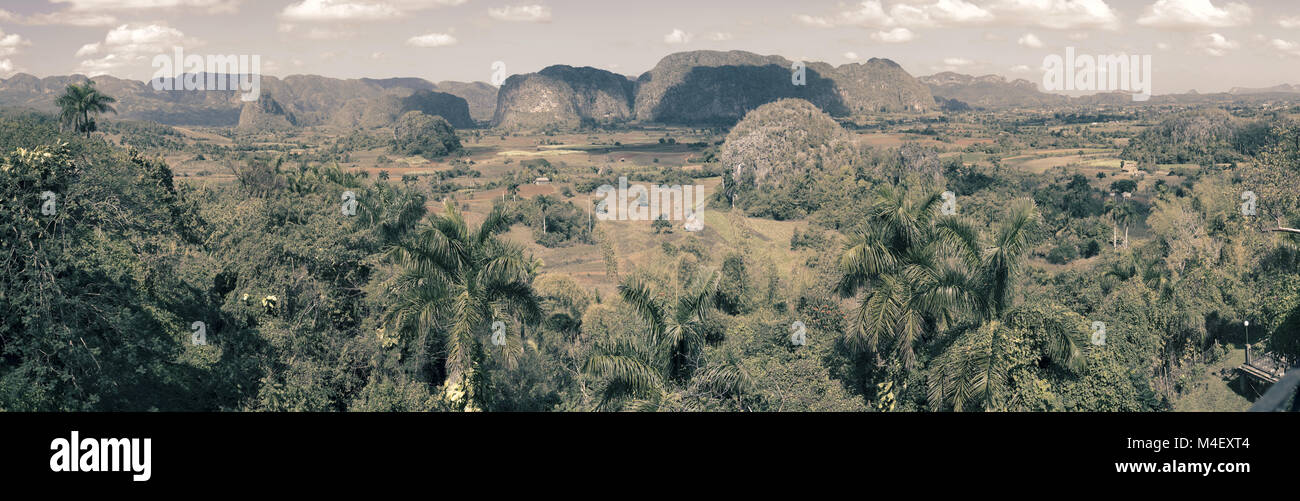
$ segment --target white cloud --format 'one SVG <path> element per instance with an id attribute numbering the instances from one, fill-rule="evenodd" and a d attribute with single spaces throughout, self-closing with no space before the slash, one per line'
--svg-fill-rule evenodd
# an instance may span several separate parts
<path id="1" fill-rule="evenodd" d="M 664 43 L 673 44 L 684 44 L 689 43 L 694 36 L 680 29 L 675 28 L 669 33 L 663 36 Z"/>
<path id="2" fill-rule="evenodd" d="M 23 47 L 31 45 L 31 42 L 17 34 L 5 34 L 3 30 L 0 30 L 0 57 L 5 57 L 17 54 Z"/>
<path id="3" fill-rule="evenodd" d="M 1278 19 L 1278 25 L 1284 28 L 1292 29 L 1295 28 L 1300 28 L 1300 16 L 1288 16 Z"/>
<path id="4" fill-rule="evenodd" d="M 2 30 L 0 30 L 0 61 L 0 78 L 7 78 L 15 73 L 19 70 L 8 56 L 19 54 L 23 48 L 31 45 L 31 42 L 17 34 L 7 34 Z"/>
<path id="5" fill-rule="evenodd" d="M 1032 33 L 1027 33 L 1017 40 L 1017 43 L 1022 46 L 1032 48 L 1041 48 L 1045 45 L 1037 36 Z"/>
<path id="6" fill-rule="evenodd" d="M 896 3 L 887 10 L 881 0 L 865 0 L 852 8 L 835 13 L 829 16 L 817 16 L 805 14 L 796 16 L 797 20 L 806 25 L 825 28 L 844 26 L 852 26 L 868 28 L 917 27 L 926 27 L 979 24 L 990 22 L 995 18 L 990 12 L 975 4 L 965 0 L 936 0 L 932 3 L 917 5 L 905 3 Z"/>
<path id="7" fill-rule="evenodd" d="M 280 14 L 281 18 L 296 21 L 314 22 L 327 21 L 370 21 L 396 18 L 402 14 L 398 9 L 388 4 L 345 0 L 302 0 L 296 3 L 286 6 Z"/>
<path id="8" fill-rule="evenodd" d="M 530 5 L 519 5 L 496 8 L 489 8 L 488 13 L 491 18 L 503 21 L 546 23 L 552 21 L 552 15 L 550 7 L 536 4 Z"/>
<path id="9" fill-rule="evenodd" d="M 67 4 L 69 9 L 75 11 L 111 11 L 177 8 L 195 8 L 210 12 L 236 12 L 242 0 L 49 0 L 55 4 Z"/>
<path id="10" fill-rule="evenodd" d="M 1037 26 L 1052 29 L 1101 29 L 1112 30 L 1118 28 L 1119 21 L 1115 11 L 1103 0 L 996 0 L 987 7 L 1001 22 L 1014 25 Z"/>
<path id="11" fill-rule="evenodd" d="M 859 55 L 857 53 L 853 52 L 845 52 L 843 55 L 844 58 L 850 60 L 857 60 L 859 59 Z"/>
<path id="12" fill-rule="evenodd" d="M 805 24 L 818 27 L 853 26 L 882 28 L 893 25 L 894 21 L 885 11 L 880 0 L 867 0 L 860 3 L 858 7 L 853 10 L 842 11 L 830 17 L 805 15 L 796 16 L 796 18 Z"/>
<path id="13" fill-rule="evenodd" d="M 874 32 L 870 35 L 871 39 L 879 42 L 888 43 L 904 43 L 915 39 L 915 35 L 911 30 L 901 27 Z"/>
<path id="14" fill-rule="evenodd" d="M 112 15 L 104 13 L 71 11 L 64 11 L 35 14 L 16 20 L 20 23 L 30 25 L 60 25 L 84 27 L 105 26 L 111 26 L 118 22 L 117 18 Z"/>
<path id="15" fill-rule="evenodd" d="M 96 59 L 82 59 L 77 70 L 91 76 L 132 69 L 138 66 L 150 67 L 153 56 L 160 54 L 171 54 L 174 47 L 200 45 L 199 41 L 187 38 L 182 32 L 165 24 L 149 24 L 137 23 L 121 25 L 109 31 L 103 41 L 83 45 L 76 53 L 76 57 L 100 56 Z"/>
<path id="16" fill-rule="evenodd" d="M 708 39 L 712 41 L 728 41 L 733 39 L 734 37 L 731 33 L 727 32 L 715 32 L 708 35 Z"/>
<path id="17" fill-rule="evenodd" d="M 382 0 L 383 2 L 394 6 L 403 11 L 409 11 L 422 10 L 446 6 L 457 6 L 465 4 L 469 0 Z"/>
<path id="18" fill-rule="evenodd" d="M 959 67 L 965 66 L 969 66 L 975 64 L 972 60 L 964 58 L 953 57 L 943 59 L 943 63 L 948 66 Z"/>
<path id="19" fill-rule="evenodd" d="M 1206 54 L 1213 56 L 1222 56 L 1228 51 L 1238 48 L 1240 44 L 1238 42 L 1229 40 L 1224 36 L 1218 33 L 1210 33 L 1198 41 L 1197 46 L 1201 48 Z"/>
<path id="20" fill-rule="evenodd" d="M 962 24 L 979 23 L 991 21 L 994 17 L 990 12 L 972 3 L 961 0 L 939 0 L 934 4 L 923 7 L 919 10 L 927 17 L 943 24 Z"/>
<path id="21" fill-rule="evenodd" d="M 1043 27 L 1053 29 L 1116 29 L 1119 23 L 1116 13 L 1104 0 L 985 0 L 978 3 L 970 0 L 899 0 L 888 5 L 882 0 L 865 0 L 851 7 L 829 15 L 798 15 L 796 19 L 806 25 L 823 28 L 849 26 L 880 29 L 898 26 L 913 28 L 993 24 Z"/>
<path id="22" fill-rule="evenodd" d="M 445 33 L 430 33 L 425 35 L 415 36 L 407 40 L 406 44 L 411 46 L 429 48 L 451 46 L 457 44 L 458 40 L 452 35 Z"/>
<path id="23" fill-rule="evenodd" d="M 1182 29 L 1210 28 L 1240 26 L 1249 23 L 1252 15 L 1251 8 L 1243 3 L 1233 2 L 1225 3 L 1222 8 L 1216 6 L 1209 0 L 1158 0 L 1147 8 L 1143 16 L 1136 22 L 1141 25 L 1161 28 Z"/>
<path id="24" fill-rule="evenodd" d="M 1026 65 L 1018 65 L 1010 68 L 1010 71 L 1016 73 L 1026 73 L 1032 71 L 1030 67 Z"/>
<path id="25" fill-rule="evenodd" d="M 117 22 L 115 17 L 107 13 L 68 9 L 52 12 L 35 14 L 23 16 L 0 8 L 0 21 L 29 25 L 57 25 L 80 26 L 104 26 L 111 25 Z"/>
<path id="26" fill-rule="evenodd" d="M 348 23 L 391 20 L 406 17 L 417 11 L 444 6 L 462 5 L 469 0 L 296 0 L 280 11 L 279 18 L 283 20 L 278 29 L 281 33 L 298 33 L 309 39 L 325 39 L 352 38 L 356 33 Z M 330 28 L 314 28 L 306 30 L 297 30 L 294 23 L 329 23 L 335 25 Z"/>
<path id="27" fill-rule="evenodd" d="M 306 31 L 305 36 L 307 39 L 318 40 L 338 40 L 351 39 L 356 37 L 357 33 L 347 29 L 324 27 L 313 27 Z"/>
<path id="28" fill-rule="evenodd" d="M 74 55 L 74 57 L 82 57 L 94 55 L 100 52 L 102 45 L 99 43 L 90 43 L 82 45 Z"/>
<path id="29" fill-rule="evenodd" d="M 1285 54 L 1293 56 L 1300 56 L 1300 43 L 1293 42 L 1280 39 L 1273 39 L 1269 42 L 1269 46 Z"/>

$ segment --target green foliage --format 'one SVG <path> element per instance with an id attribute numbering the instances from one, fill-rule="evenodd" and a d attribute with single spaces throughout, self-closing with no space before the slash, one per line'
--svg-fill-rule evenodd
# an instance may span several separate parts
<path id="1" fill-rule="evenodd" d="M 718 284 L 717 300 L 717 308 L 731 315 L 740 314 L 750 309 L 752 289 L 749 276 L 743 256 L 737 253 L 730 253 L 722 261 L 720 280 Z"/>
<path id="2" fill-rule="evenodd" d="M 106 113 L 117 113 L 112 104 L 116 102 L 114 98 L 100 92 L 96 89 L 94 80 L 88 80 L 81 84 L 69 84 L 62 95 L 55 100 L 55 105 L 60 108 L 60 119 L 63 124 L 68 126 L 75 132 L 84 133 L 88 139 L 91 133 L 97 130 L 96 116 Z"/>
<path id="3" fill-rule="evenodd" d="M 999 123 L 997 140 L 960 147 L 933 141 L 888 149 L 863 147 L 836 123 L 796 102 L 754 110 L 703 169 L 641 166 L 584 176 L 562 162 L 531 159 L 485 182 L 510 194 L 480 225 L 470 224 L 452 197 L 431 217 L 423 194 L 484 188 L 467 155 L 422 183 L 410 173 L 393 183 L 336 167 L 332 160 L 387 140 L 356 132 L 302 155 L 293 141 L 260 146 L 256 137 L 185 153 L 228 165 L 234 182 L 182 181 L 154 154 L 188 138 L 168 128 L 129 121 L 107 124 L 113 138 L 156 151 L 123 150 L 86 135 L 87 114 L 64 136 L 55 117 L 10 112 L 0 115 L 0 411 L 582 411 L 589 410 L 858 411 L 1165 411 L 1222 360 L 1226 347 L 1250 341 L 1259 353 L 1300 360 L 1300 245 L 1290 233 L 1260 231 L 1300 225 L 1300 190 L 1295 186 L 1300 124 L 1247 122 L 1213 112 L 1167 120 L 1129 143 L 1137 161 L 1247 162 L 1248 168 L 1182 169 L 1183 182 L 1100 181 L 1065 167 L 1041 175 L 1012 172 L 998 162 L 1026 147 L 1092 148 L 1123 133 Z M 625 175 L 637 182 L 690 184 L 703 177 L 723 177 L 715 204 L 730 210 L 737 229 L 627 240 L 611 222 L 593 225 L 586 209 L 550 196 L 518 197 L 519 188 L 540 174 L 593 188 Z M 599 252 L 604 265 L 566 275 L 549 272 L 524 249 L 500 236 L 514 224 L 527 225 L 535 242 L 562 256 Z M 431 136 L 401 131 L 443 155 L 460 146 L 436 138 L 456 132 L 433 123 Z M 762 230 L 739 214 L 806 221 Z M 1239 195 L 1248 189 L 1259 195 L 1259 216 L 1242 216 Z M 943 190 L 959 194 L 959 215 L 941 213 Z M 207 345 L 190 342 L 195 321 L 206 325 Z M 1089 342 L 1094 321 L 1106 327 L 1105 344 Z M 796 320 L 806 326 L 807 344 L 791 343 Z M 358 203 L 355 216 L 340 211 L 345 191 Z M 1112 200 L 1102 183 L 1135 196 Z M 51 192 L 57 211 L 42 213 Z M 661 233 L 673 226 L 661 219 L 652 227 Z M 949 134 L 935 121 L 937 140 Z"/>
<path id="4" fill-rule="evenodd" d="M 422 228 L 412 238 L 399 242 L 388 254 L 399 270 L 388 280 L 388 292 L 395 299 L 383 318 L 400 336 L 405 353 L 410 353 L 408 370 L 431 383 L 444 385 L 444 396 L 453 406 L 467 410 L 486 409 L 491 402 L 488 387 L 491 383 L 488 361 L 501 356 L 506 367 L 513 367 L 524 352 L 522 328 L 539 323 L 541 312 L 532 284 L 538 264 L 518 246 L 499 239 L 496 234 L 509 227 L 504 212 L 497 207 L 476 230 L 469 227 L 454 204 L 448 202 L 442 214 L 433 216 L 428 227 Z M 496 334 L 494 323 L 512 319 L 520 335 L 502 336 L 493 340 L 490 349 L 483 341 Z"/>
<path id="5" fill-rule="evenodd" d="M 527 199 L 511 199 L 502 206 L 509 222 L 527 224 L 533 231 L 534 242 L 549 248 L 563 247 L 578 244 L 589 244 L 594 242 L 589 226 L 592 222 L 592 215 L 581 209 L 571 201 L 559 201 L 553 197 L 545 195 L 540 195 Z"/>
<path id="6" fill-rule="evenodd" d="M 445 156 L 461 149 L 461 143 L 451 124 L 439 116 L 430 116 L 418 111 L 409 111 L 401 116 L 394 125 L 393 151 L 404 155 L 420 155 L 430 159 Z"/>
<path id="7" fill-rule="evenodd" d="M 603 388 L 598 408 L 611 409 L 683 411 L 694 409 L 718 399 L 739 398 L 754 390 L 752 379 L 742 368 L 729 361 L 710 361 L 704 352 L 707 345 L 721 340 L 720 329 L 709 317 L 709 312 L 716 304 L 718 281 L 716 276 L 694 278 L 674 299 L 663 298 L 641 279 L 632 279 L 619 286 L 620 297 L 645 325 L 640 334 L 597 339 L 583 369 L 588 376 L 596 379 Z"/>
<path id="8" fill-rule="evenodd" d="M 1261 130 L 1267 122 L 1245 123 L 1233 118 L 1225 111 L 1217 109 L 1191 111 L 1169 117 L 1135 137 L 1123 150 L 1121 158 L 1147 164 L 1180 164 L 1193 163 L 1207 166 L 1219 163 L 1230 163 L 1240 161 L 1247 154 L 1252 154 L 1267 148 L 1272 138 Z"/>

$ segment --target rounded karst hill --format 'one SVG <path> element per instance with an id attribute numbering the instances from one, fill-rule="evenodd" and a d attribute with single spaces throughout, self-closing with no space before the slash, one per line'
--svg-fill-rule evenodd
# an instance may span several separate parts
<path id="1" fill-rule="evenodd" d="M 782 99 L 758 107 L 744 116 L 728 134 L 718 159 L 731 170 L 737 180 L 745 179 L 751 173 L 754 177 L 753 182 L 757 184 L 775 183 L 785 178 L 788 173 L 804 169 L 827 149 L 845 140 L 849 135 L 831 116 L 810 102 L 800 99 Z"/>
<path id="2" fill-rule="evenodd" d="M 264 94 L 257 100 L 244 103 L 239 118 L 237 128 L 242 131 L 260 132 L 291 129 L 297 125 L 297 121 L 292 113 L 286 110 L 270 94 Z"/>
<path id="3" fill-rule="evenodd" d="M 408 111 L 399 118 L 394 126 L 394 152 L 407 155 L 419 155 L 429 158 L 441 157 L 461 149 L 461 144 L 455 130 L 449 122 L 440 116 L 431 116 L 419 111 Z"/>

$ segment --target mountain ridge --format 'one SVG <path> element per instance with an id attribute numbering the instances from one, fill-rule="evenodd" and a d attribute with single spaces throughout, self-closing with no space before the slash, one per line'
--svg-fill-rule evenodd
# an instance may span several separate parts
<path id="1" fill-rule="evenodd" d="M 384 100 L 401 100 L 421 91 L 453 96 L 464 105 L 445 98 L 435 100 L 448 107 L 444 109 L 420 108 L 427 113 L 442 114 L 458 127 L 475 126 L 473 120 L 491 118 L 496 99 L 486 100 L 483 95 L 489 88 L 494 98 L 496 89 L 483 82 L 443 82 L 442 86 L 417 77 L 341 79 L 316 75 L 294 74 L 282 78 L 263 75 L 260 81 L 262 95 L 271 95 L 286 114 L 294 116 L 298 125 L 330 125 L 346 127 L 385 126 L 406 110 L 395 109 L 390 113 L 375 113 L 375 108 L 382 109 L 392 106 Z M 81 74 L 41 77 L 19 72 L 7 79 L 0 79 L 0 106 L 26 107 L 44 111 L 54 111 L 54 101 L 68 84 L 93 80 L 100 90 L 116 98 L 119 117 L 131 119 L 151 120 L 170 125 L 237 126 L 244 110 L 266 111 L 262 108 L 248 108 L 240 98 L 238 90 L 216 90 L 197 92 L 155 90 L 151 81 L 140 81 L 105 75 L 90 77 Z M 199 73 L 199 79 L 205 79 L 207 74 Z M 229 74 L 215 78 L 232 78 Z"/>

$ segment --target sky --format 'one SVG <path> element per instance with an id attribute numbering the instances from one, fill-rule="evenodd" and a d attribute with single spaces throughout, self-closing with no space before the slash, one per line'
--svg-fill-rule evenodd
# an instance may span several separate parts
<path id="1" fill-rule="evenodd" d="M 189 55 L 258 55 L 266 75 L 314 74 L 339 78 L 421 77 L 433 81 L 492 81 L 494 61 L 504 62 L 507 74 L 534 72 L 552 64 L 595 67 L 635 77 L 650 69 L 666 54 L 691 50 L 740 50 L 839 65 L 880 57 L 896 61 L 915 77 L 948 70 L 973 75 L 993 74 L 1042 82 L 1044 57 L 1065 55 L 1067 46 L 1082 55 L 1151 55 L 1154 94 L 1225 91 L 1233 87 L 1263 87 L 1285 83 L 1300 84 L 1300 2 L 1289 0 L 872 0 L 861 1 L 777 0 L 265 0 L 0 0 L 0 78 L 21 72 L 44 76 L 80 73 L 146 80 L 155 75 L 154 57 L 180 47 Z"/>

